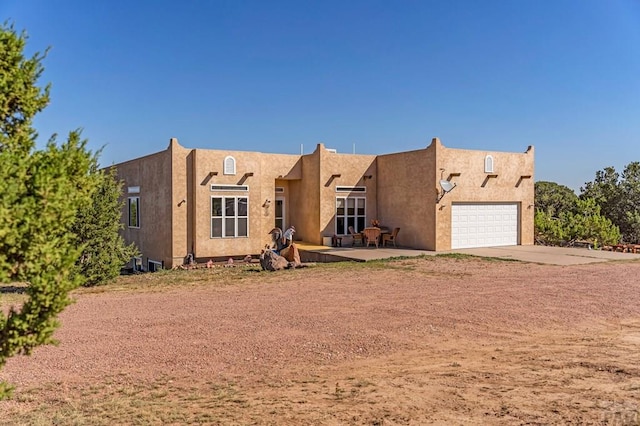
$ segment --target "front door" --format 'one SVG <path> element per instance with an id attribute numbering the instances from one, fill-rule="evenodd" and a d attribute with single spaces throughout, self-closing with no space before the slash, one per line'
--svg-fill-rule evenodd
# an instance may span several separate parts
<path id="1" fill-rule="evenodd" d="M 275 227 L 279 228 L 284 231 L 286 223 L 285 222 L 285 201 L 284 197 L 277 197 L 275 203 Z"/>

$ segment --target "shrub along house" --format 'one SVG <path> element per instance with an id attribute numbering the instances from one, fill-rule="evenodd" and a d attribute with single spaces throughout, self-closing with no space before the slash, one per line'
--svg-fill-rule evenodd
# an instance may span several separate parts
<path id="1" fill-rule="evenodd" d="M 135 242 L 142 255 L 137 264 L 148 271 L 182 264 L 188 253 L 199 259 L 257 254 L 270 241 L 268 233 L 275 225 L 283 229 L 292 224 L 296 227 L 296 239 L 322 245 L 323 237 L 342 236 L 347 241 L 349 225 L 359 232 L 374 219 L 391 228 L 400 227 L 396 244 L 410 248 L 440 251 L 454 248 L 533 244 L 534 200 L 534 151 L 531 146 L 523 153 L 490 152 L 447 148 L 436 137 L 425 149 L 382 155 L 340 154 L 319 144 L 312 154 L 293 155 L 183 148 L 175 138 L 164 151 L 115 165 L 119 179 L 124 181 L 123 236 L 127 242 Z"/>

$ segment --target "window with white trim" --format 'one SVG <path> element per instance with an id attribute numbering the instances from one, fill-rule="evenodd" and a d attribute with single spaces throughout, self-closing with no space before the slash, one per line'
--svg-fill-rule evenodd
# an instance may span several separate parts
<path id="1" fill-rule="evenodd" d="M 484 164 L 485 173 L 493 173 L 494 171 L 494 161 L 492 156 L 490 155 L 488 155 L 485 157 Z"/>
<path id="2" fill-rule="evenodd" d="M 223 167 L 223 174 L 226 175 L 235 175 L 236 173 L 236 162 L 235 158 L 231 156 L 227 156 L 224 160 Z"/>
<path id="3" fill-rule="evenodd" d="M 225 238 L 248 237 L 248 197 L 228 196 L 221 197 L 219 196 L 211 196 L 211 238 Z"/>
<path id="4" fill-rule="evenodd" d="M 336 235 L 345 235 L 349 234 L 348 227 L 353 226 L 355 232 L 360 232 L 365 228 L 366 218 L 366 197 L 336 197 Z"/>
<path id="5" fill-rule="evenodd" d="M 128 228 L 140 228 L 140 197 L 128 197 Z"/>

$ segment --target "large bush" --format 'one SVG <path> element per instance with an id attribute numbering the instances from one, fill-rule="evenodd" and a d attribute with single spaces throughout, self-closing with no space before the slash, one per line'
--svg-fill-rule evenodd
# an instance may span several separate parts
<path id="1" fill-rule="evenodd" d="M 77 245 L 84 247 L 78 263 L 78 268 L 84 279 L 84 286 L 93 286 L 102 284 L 118 276 L 122 267 L 134 257 L 138 255 L 138 251 L 134 244 L 126 245 L 119 232 L 124 226 L 120 219 L 123 201 L 119 198 L 122 192 L 122 183 L 118 181 L 114 169 L 106 170 L 93 170 L 92 174 L 97 180 L 97 187 L 92 195 L 92 201 L 82 206 L 78 212 L 76 221 L 73 228 L 77 238 Z"/>
<path id="2" fill-rule="evenodd" d="M 27 39 L 26 35 L 17 33 L 12 26 L 0 25 L 0 168 L 2 175 L 0 182 L 0 282 L 5 283 L 17 281 L 27 283 L 26 300 L 21 306 L 0 311 L 0 369 L 4 366 L 8 358 L 20 353 L 29 354 L 35 346 L 53 342 L 52 335 L 58 325 L 57 316 L 70 302 L 69 292 L 81 283 L 81 276 L 76 273 L 75 266 L 81 252 L 72 229 L 79 209 L 90 201 L 96 182 L 90 171 L 95 165 L 95 157 L 88 152 L 78 132 L 72 132 L 65 143 L 58 145 L 54 136 L 43 150 L 35 150 L 36 133 L 32 126 L 34 116 L 49 103 L 49 87 L 39 88 L 36 83 L 43 71 L 41 62 L 44 56 L 38 53 L 28 59 L 23 54 Z M 10 387 L 5 383 L 0 383 L 0 399 L 8 394 Z"/>
<path id="3" fill-rule="evenodd" d="M 557 218 L 542 210 L 537 210 L 535 216 L 535 222 L 536 242 L 548 245 L 573 245 L 578 241 L 591 243 L 595 248 L 604 245 L 609 245 L 619 243 L 621 236 L 619 228 L 600 213 L 600 208 L 593 198 L 577 199 L 575 212 L 567 211 L 560 213 Z"/>

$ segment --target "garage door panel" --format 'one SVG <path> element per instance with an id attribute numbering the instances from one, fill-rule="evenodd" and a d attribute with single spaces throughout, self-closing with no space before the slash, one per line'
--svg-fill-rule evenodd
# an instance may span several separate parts
<path id="1" fill-rule="evenodd" d="M 453 203 L 452 208 L 452 222 L 451 227 L 452 233 L 451 248 L 465 248 L 514 245 L 518 245 L 518 203 L 484 203 Z"/>

